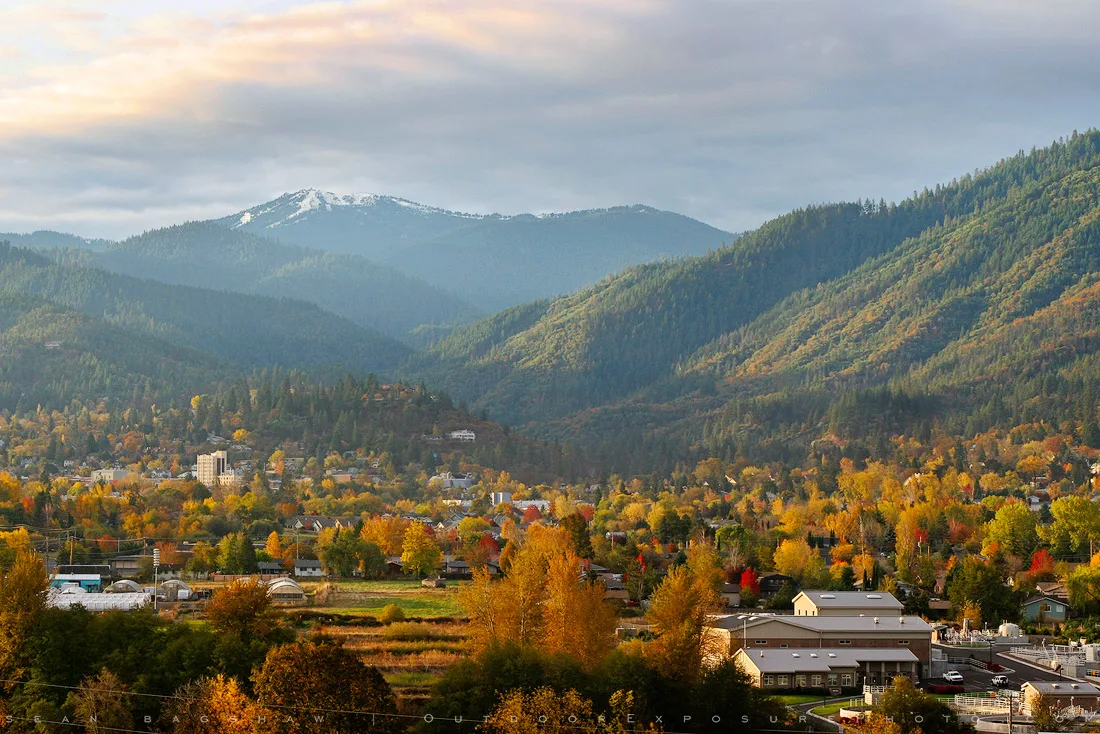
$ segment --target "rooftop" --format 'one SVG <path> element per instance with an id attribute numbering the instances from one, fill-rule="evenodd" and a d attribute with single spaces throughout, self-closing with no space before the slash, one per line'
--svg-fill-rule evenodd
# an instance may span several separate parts
<path id="1" fill-rule="evenodd" d="M 1032 688 L 1042 694 L 1081 695 L 1100 695 L 1100 687 L 1088 682 L 1061 681 L 1029 680 L 1024 685 Z"/>
<path id="2" fill-rule="evenodd" d="M 874 609 L 886 612 L 890 610 L 901 610 L 904 605 L 888 592 L 834 591 L 811 590 L 802 592 L 794 598 L 803 597 L 807 598 L 820 608 L 845 608 L 854 607 Z"/>
<path id="3" fill-rule="evenodd" d="M 782 649 L 748 649 L 739 651 L 738 656 L 743 655 L 749 659 L 753 665 L 762 672 L 828 672 L 831 668 L 856 667 L 865 662 L 918 662 L 916 655 L 908 648 L 828 648 L 816 649 L 807 648 L 798 650 Z"/>
<path id="4" fill-rule="evenodd" d="M 917 634 L 930 634 L 931 626 L 918 616 L 893 616 L 884 614 L 879 616 L 765 616 L 753 615 L 744 619 L 740 618 L 745 615 L 733 615 L 715 618 L 711 626 L 724 629 L 735 629 L 742 626 L 751 627 L 767 623 L 780 623 L 793 625 L 818 632 L 850 632 L 854 633 L 879 631 L 910 632 Z"/>

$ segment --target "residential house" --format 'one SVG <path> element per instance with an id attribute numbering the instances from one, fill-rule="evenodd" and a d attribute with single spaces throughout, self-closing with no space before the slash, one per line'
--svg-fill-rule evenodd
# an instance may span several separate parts
<path id="1" fill-rule="evenodd" d="M 720 593 L 720 597 L 724 606 L 734 608 L 739 607 L 741 603 L 741 588 L 739 584 L 723 583 Z"/>
<path id="2" fill-rule="evenodd" d="M 430 477 L 432 482 L 439 482 L 444 489 L 459 488 L 467 489 L 473 486 L 475 482 L 475 477 L 471 474 L 465 474 L 461 473 L 453 474 L 448 471 Z"/>
<path id="3" fill-rule="evenodd" d="M 916 681 L 919 675 L 920 663 L 914 653 L 906 648 L 847 648 L 787 649 L 740 649 L 734 657 L 739 667 L 750 676 L 754 685 L 761 688 L 778 690 L 836 688 L 852 689 L 865 685 L 886 685 L 900 675 Z"/>
<path id="4" fill-rule="evenodd" d="M 1024 619 L 1031 621 L 1048 622 L 1060 622 L 1065 620 L 1068 614 L 1069 606 L 1067 601 L 1050 596 L 1037 595 L 1024 602 L 1022 610 Z"/>
<path id="5" fill-rule="evenodd" d="M 319 561 L 303 559 L 296 559 L 294 563 L 294 576 L 301 578 L 318 578 L 323 576 L 322 563 Z"/>
<path id="6" fill-rule="evenodd" d="M 472 431 L 468 429 L 459 429 L 461 430 L 452 431 L 447 434 L 447 439 L 464 442 L 474 442 L 476 439 L 476 434 Z"/>
<path id="7" fill-rule="evenodd" d="M 1051 581 L 1049 582 L 1040 582 L 1036 584 L 1036 587 L 1038 595 L 1056 598 L 1062 601 L 1068 602 L 1069 594 L 1065 582 L 1061 581 Z"/>
<path id="8" fill-rule="evenodd" d="M 759 599 L 766 600 L 773 596 L 788 582 L 793 583 L 794 581 L 791 577 L 775 572 L 769 572 L 760 575 L 758 578 L 759 586 Z"/>
<path id="9" fill-rule="evenodd" d="M 826 616 L 849 617 L 865 614 L 870 616 L 879 615 L 902 614 L 903 604 L 891 594 L 886 592 L 826 591 L 810 590 L 800 592 L 794 599 L 794 615 L 799 616 Z"/>

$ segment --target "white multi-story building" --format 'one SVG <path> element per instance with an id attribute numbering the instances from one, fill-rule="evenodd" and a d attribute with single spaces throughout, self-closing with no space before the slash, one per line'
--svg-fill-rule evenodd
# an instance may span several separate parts
<path id="1" fill-rule="evenodd" d="M 208 487 L 213 487 L 222 475 L 227 473 L 229 468 L 227 451 L 215 451 L 214 453 L 198 455 L 196 476 L 197 480 Z"/>

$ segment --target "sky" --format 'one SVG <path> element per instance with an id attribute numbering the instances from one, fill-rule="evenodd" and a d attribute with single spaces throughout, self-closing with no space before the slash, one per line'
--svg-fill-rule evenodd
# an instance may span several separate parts
<path id="1" fill-rule="evenodd" d="M 380 193 L 465 212 L 537 213 L 640 203 L 679 212 L 731 231 L 749 230 L 776 215 L 807 204 L 861 198 L 897 200 L 1015 153 L 1100 124 L 1100 4 L 1092 0 L 383 0 L 328 2 L 281 0 L 139 0 L 0 0 L 0 231 L 58 230 L 114 239 L 168 224 L 227 215 L 291 191 L 312 187 L 343 193 Z"/>

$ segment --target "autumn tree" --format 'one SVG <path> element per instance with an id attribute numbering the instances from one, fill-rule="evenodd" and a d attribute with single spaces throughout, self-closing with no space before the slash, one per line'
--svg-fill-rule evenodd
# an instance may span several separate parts
<path id="1" fill-rule="evenodd" d="M 916 688 L 907 677 L 898 677 L 882 696 L 878 704 L 874 707 L 871 717 L 872 721 L 876 719 L 896 724 L 901 732 L 914 732 L 919 731 L 923 734 L 964 734 L 972 729 L 966 724 L 961 722 L 953 710 L 939 699 Z"/>
<path id="2" fill-rule="evenodd" d="M 1027 506 L 1020 502 L 1007 502 L 998 509 L 994 518 L 988 523 L 986 539 L 983 544 L 983 553 L 989 554 L 995 547 L 1018 558 L 1028 559 L 1036 547 L 1039 540 L 1036 529 L 1037 524 L 1035 515 Z"/>
<path id="3" fill-rule="evenodd" d="M 362 537 L 365 541 L 373 543 L 379 547 L 386 556 L 398 556 L 402 554 L 405 535 L 412 522 L 397 516 L 386 517 L 376 516 L 368 519 L 364 522 L 361 532 Z"/>
<path id="4" fill-rule="evenodd" d="M 19 550 L 13 564 L 7 571 L 0 570 L 0 677 L 6 680 L 15 680 L 22 677 L 27 651 L 26 641 L 45 608 L 48 585 L 48 580 L 42 560 L 26 550 Z M 10 685 L 0 683 L 0 690 L 10 689 Z"/>
<path id="5" fill-rule="evenodd" d="M 706 632 L 707 620 L 718 608 L 718 595 L 705 579 L 697 579 L 688 567 L 680 566 L 671 570 L 654 593 L 646 616 L 658 637 L 647 645 L 646 654 L 656 668 L 663 671 L 670 678 L 691 685 L 699 678 L 705 660 L 713 653 L 714 641 Z"/>
<path id="6" fill-rule="evenodd" d="M 610 713 L 606 716 L 597 716 L 591 701 L 572 689 L 559 692 L 546 686 L 529 691 L 519 689 L 506 692 L 484 722 L 482 729 L 489 734 L 574 734 L 579 731 L 587 731 L 599 734 L 626 734 L 633 732 L 648 734 L 658 734 L 662 730 L 654 723 L 635 723 L 631 715 L 634 703 L 632 692 L 619 690 L 611 695 L 609 702 Z"/>
<path id="7" fill-rule="evenodd" d="M 284 552 L 281 542 L 280 534 L 274 530 L 268 536 L 265 547 L 265 551 L 271 559 L 282 559 Z"/>
<path id="8" fill-rule="evenodd" d="M 285 719 L 285 713 L 265 710 L 243 692 L 235 679 L 219 675 L 214 677 L 204 677 L 188 683 L 177 690 L 166 706 L 162 716 L 166 729 L 174 734 L 252 734 L 271 730 L 267 723 L 274 722 L 281 714 Z"/>
<path id="9" fill-rule="evenodd" d="M 405 573 L 425 576 L 435 571 L 440 565 L 442 558 L 442 553 L 422 523 L 412 523 L 405 532 L 402 548 L 401 559 Z"/>
<path id="10" fill-rule="evenodd" d="M 379 732 L 397 732 L 403 727 L 397 717 L 396 699 L 388 684 L 375 667 L 365 665 L 356 654 L 331 641 L 323 640 L 302 641 L 273 648 L 253 678 L 256 695 L 261 705 L 280 712 L 274 729 L 282 734 L 357 734 L 364 731 Z"/>
<path id="11" fill-rule="evenodd" d="M 79 687 L 68 695 L 67 703 L 72 709 L 78 721 L 84 724 L 85 731 L 89 734 L 104 734 L 115 731 L 124 731 L 133 728 L 133 719 L 129 688 L 123 684 L 117 675 L 104 667 L 95 675 L 84 678 Z"/>
<path id="12" fill-rule="evenodd" d="M 617 618 L 613 610 L 604 600 L 605 588 L 602 582 L 585 582 L 580 579 L 579 571 L 581 558 L 570 548 L 564 552 L 552 555 L 547 561 L 546 584 L 547 592 L 543 612 L 541 647 L 549 652 L 564 653 L 581 662 L 584 667 L 591 668 L 603 660 L 614 647 Z"/>
<path id="13" fill-rule="evenodd" d="M 218 632 L 248 639 L 266 639 L 279 625 L 279 613 L 273 608 L 267 585 L 251 580 L 238 580 L 230 585 L 222 588 L 216 592 L 205 608 L 207 619 L 212 629 Z"/>

